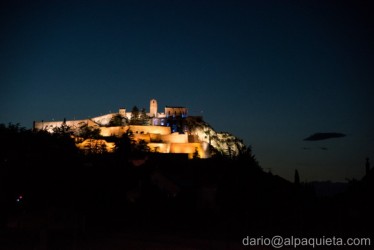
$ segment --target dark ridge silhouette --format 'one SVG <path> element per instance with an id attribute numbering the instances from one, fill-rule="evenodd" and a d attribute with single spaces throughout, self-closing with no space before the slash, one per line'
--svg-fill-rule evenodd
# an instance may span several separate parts
<path id="1" fill-rule="evenodd" d="M 43 131 L 33 132 L 14 125 L 0 125 L 0 237 L 0 249 L 130 249 L 142 244 L 144 249 L 179 249 L 180 245 L 192 249 L 223 249 L 222 245 L 230 249 L 240 249 L 242 238 L 247 235 L 258 236 L 290 235 L 299 236 L 309 236 L 364 237 L 373 234 L 373 171 L 369 165 L 366 176 L 361 181 L 351 181 L 343 192 L 331 192 L 329 196 L 317 195 L 313 185 L 300 182 L 299 172 L 295 169 L 295 184 L 278 176 L 263 171 L 249 148 L 235 159 L 217 155 L 209 159 L 196 158 L 191 160 L 184 154 L 170 154 L 150 153 L 132 143 L 130 134 L 118 139 L 116 153 L 84 154 L 77 150 L 71 137 L 63 129 L 52 135 Z M 203 245 L 208 241 L 210 246 Z"/>
<path id="2" fill-rule="evenodd" d="M 334 133 L 315 133 L 304 139 L 302 140 L 307 141 L 316 141 L 329 139 L 336 138 L 345 137 L 346 135 L 342 133 L 338 133 L 332 132 Z"/>
<path id="3" fill-rule="evenodd" d="M 366 158 L 365 170 L 365 174 L 368 175 L 369 174 L 371 170 L 370 169 L 370 165 L 369 158 Z"/>

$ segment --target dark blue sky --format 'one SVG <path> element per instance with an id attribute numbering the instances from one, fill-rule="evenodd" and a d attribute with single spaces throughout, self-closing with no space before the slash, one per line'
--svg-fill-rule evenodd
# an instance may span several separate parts
<path id="1" fill-rule="evenodd" d="M 116 111 L 121 107 L 131 108 L 135 105 L 148 108 L 150 98 L 157 98 L 160 107 L 167 105 L 187 106 L 191 115 L 201 115 L 218 131 L 228 131 L 241 138 L 250 145 L 263 168 L 288 179 L 293 179 L 294 169 L 298 169 L 302 180 L 344 180 L 348 178 L 361 178 L 364 173 L 365 158 L 370 157 L 374 163 L 374 74 L 374 29 L 373 6 L 366 1 L 111 1 L 10 1 L 0 3 L 0 123 L 18 123 L 30 129 L 33 120 L 82 119 Z M 320 141 L 302 141 L 315 132 L 330 132 L 345 133 L 346 137 Z"/>

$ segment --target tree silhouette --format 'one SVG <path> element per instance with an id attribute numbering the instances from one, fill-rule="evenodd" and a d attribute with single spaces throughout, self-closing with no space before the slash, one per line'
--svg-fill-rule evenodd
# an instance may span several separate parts
<path id="1" fill-rule="evenodd" d="M 126 118 L 119 114 L 117 114 L 113 116 L 109 122 L 108 126 L 122 126 L 126 125 Z"/>
<path id="2" fill-rule="evenodd" d="M 139 110 L 137 106 L 134 106 L 132 109 L 131 114 L 130 125 L 140 125 L 139 122 Z"/>
<path id="3" fill-rule="evenodd" d="M 81 126 L 78 131 L 78 136 L 83 138 L 86 139 L 99 139 L 101 137 L 100 134 L 101 131 L 100 128 L 94 128 L 89 126 L 85 124 L 86 125 Z"/>
<path id="4" fill-rule="evenodd" d="M 366 158 L 365 171 L 365 172 L 367 176 L 370 172 L 370 165 L 369 158 Z"/>
<path id="5" fill-rule="evenodd" d="M 294 184 L 298 186 L 300 185 L 300 179 L 299 174 L 297 169 L 295 169 L 294 180 Z"/>
<path id="6" fill-rule="evenodd" d="M 252 151 L 252 149 L 249 145 L 248 147 L 244 147 L 244 149 L 240 150 L 238 156 L 235 158 L 241 162 L 245 163 L 247 165 L 253 166 L 258 169 L 261 169 L 260 165 L 256 158 L 253 154 Z"/>
<path id="7" fill-rule="evenodd" d="M 150 148 L 148 146 L 146 141 L 144 140 L 139 140 L 136 144 L 135 141 L 132 145 L 132 152 L 141 153 L 146 153 L 150 152 Z"/>
<path id="8" fill-rule="evenodd" d="M 53 130 L 53 134 L 59 137 L 69 137 L 73 134 L 73 130 L 72 132 L 71 127 L 66 124 L 66 120 L 64 118 L 64 121 L 60 127 L 57 126 L 52 129 Z"/>
<path id="9" fill-rule="evenodd" d="M 150 121 L 149 117 L 147 116 L 145 108 L 142 108 L 140 114 L 139 121 L 139 125 L 148 125 L 150 124 L 149 120 Z"/>
<path id="10" fill-rule="evenodd" d="M 195 146 L 195 150 L 193 154 L 193 159 L 199 159 L 200 157 L 198 150 L 197 146 L 196 148 Z"/>
<path id="11" fill-rule="evenodd" d="M 134 139 L 133 138 L 133 133 L 129 130 L 127 130 L 120 138 L 116 138 L 115 145 L 115 153 L 119 158 L 121 160 L 127 160 L 130 156 L 132 152 L 133 146 L 135 143 Z"/>

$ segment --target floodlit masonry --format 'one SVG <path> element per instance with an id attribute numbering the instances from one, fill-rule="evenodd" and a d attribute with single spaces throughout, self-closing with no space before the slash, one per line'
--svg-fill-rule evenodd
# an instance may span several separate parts
<path id="1" fill-rule="evenodd" d="M 147 125 L 132 125 L 130 121 L 134 118 L 133 112 L 126 112 L 126 108 L 120 108 L 118 113 L 112 113 L 88 119 L 80 120 L 48 121 L 36 121 L 33 126 L 34 130 L 45 130 L 53 134 L 55 128 L 65 125 L 73 132 L 76 138 L 76 146 L 81 149 L 87 148 L 93 145 L 103 147 L 109 152 L 113 152 L 115 145 L 104 138 L 113 136 L 120 137 L 128 131 L 133 132 L 134 140 L 138 142 L 142 140 L 145 141 L 152 152 L 165 153 L 180 153 L 187 154 L 191 159 L 197 150 L 200 158 L 209 158 L 208 143 L 199 139 L 198 135 L 192 135 L 187 133 L 187 128 L 183 126 L 183 119 L 187 118 L 188 114 L 188 109 L 184 107 L 165 107 L 164 113 L 158 113 L 158 107 L 156 99 L 151 99 L 149 111 L 146 115 L 147 121 Z M 86 126 L 95 129 L 100 129 L 100 134 L 103 138 L 99 140 L 89 139 L 83 141 L 77 140 L 80 130 Z M 110 123 L 117 117 L 123 118 L 125 122 L 120 126 Z"/>

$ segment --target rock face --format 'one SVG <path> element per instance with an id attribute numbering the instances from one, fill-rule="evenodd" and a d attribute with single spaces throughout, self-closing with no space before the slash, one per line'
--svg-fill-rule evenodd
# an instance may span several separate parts
<path id="1" fill-rule="evenodd" d="M 231 157 L 235 157 L 237 156 L 246 149 L 246 147 L 242 140 L 227 132 L 216 132 L 209 124 L 205 122 L 201 119 L 196 119 L 194 120 L 190 120 L 188 123 L 190 134 L 197 136 L 199 141 L 208 143 L 210 145 L 217 151 L 222 154 Z"/>

